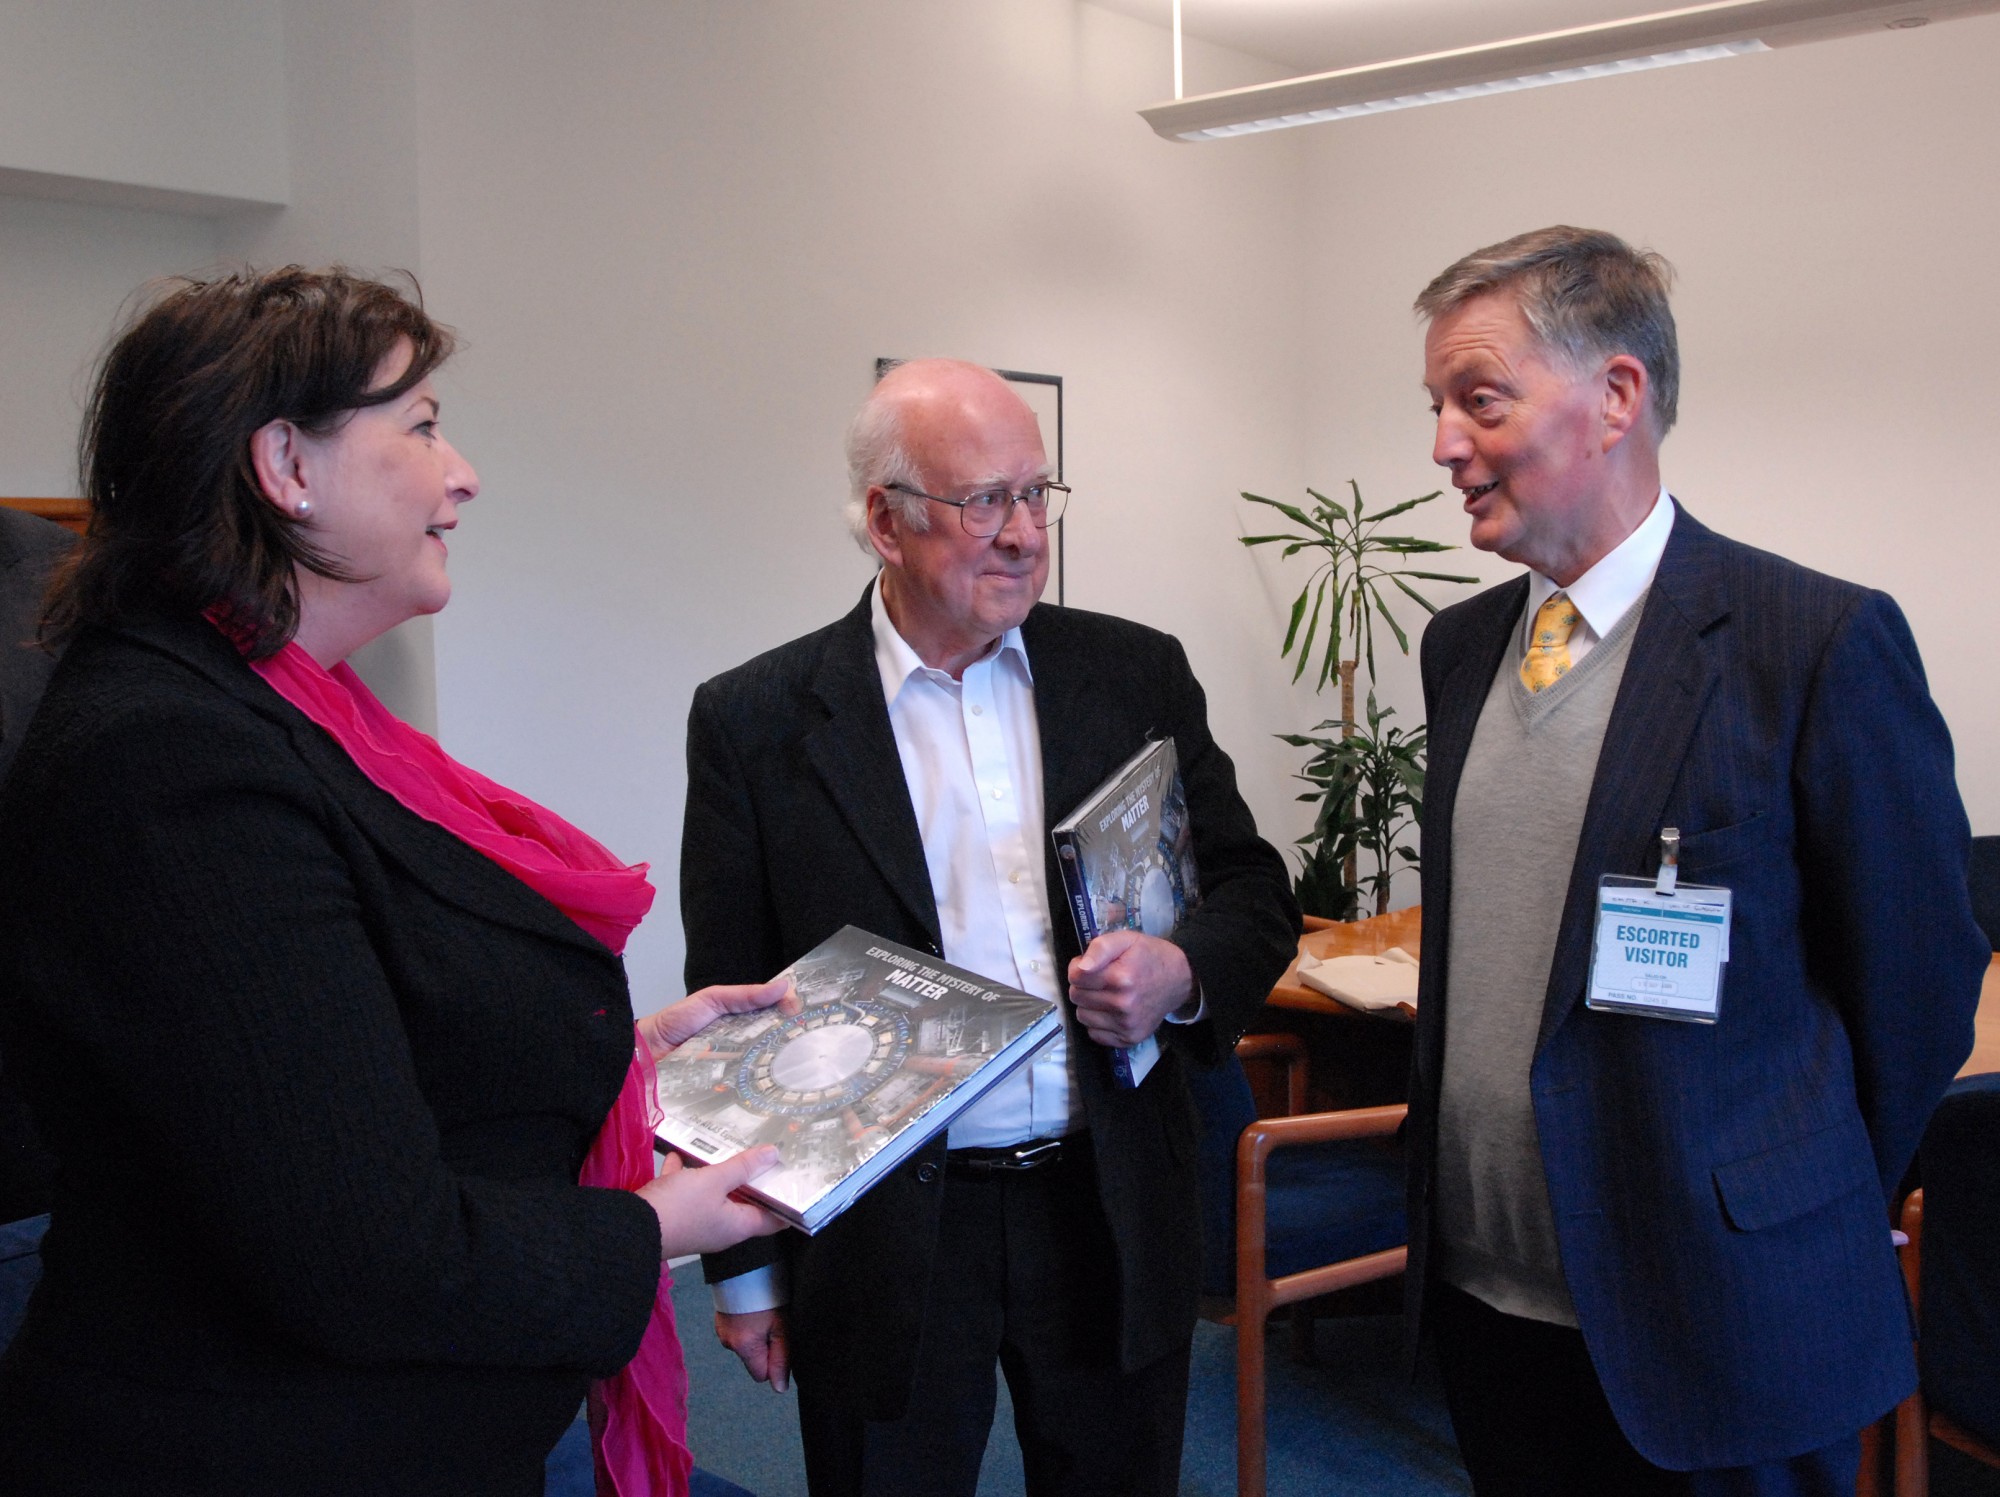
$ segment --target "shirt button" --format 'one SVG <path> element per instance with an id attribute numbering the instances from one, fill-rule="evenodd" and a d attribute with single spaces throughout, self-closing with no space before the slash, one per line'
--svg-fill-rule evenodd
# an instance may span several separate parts
<path id="1" fill-rule="evenodd" d="M 1031 971 L 1039 973 L 1042 965 L 1038 959 L 1030 959 L 1029 966 Z"/>
<path id="2" fill-rule="evenodd" d="M 938 1177 L 939 1171 L 937 1165 L 931 1162 L 925 1162 L 918 1167 L 917 1176 L 919 1182 L 925 1184 L 933 1183 Z"/>
<path id="3" fill-rule="evenodd" d="M 1017 869 L 1009 873 L 1009 882 L 1013 884 L 1018 884 L 1021 880 L 1023 876 L 1021 870 Z"/>
<path id="4" fill-rule="evenodd" d="M 1004 787 L 995 786 L 991 792 L 992 799 L 999 800 L 1004 797 Z"/>
<path id="5" fill-rule="evenodd" d="M 983 715 L 983 706 L 975 703 L 971 707 L 971 711 L 973 715 L 978 716 Z"/>

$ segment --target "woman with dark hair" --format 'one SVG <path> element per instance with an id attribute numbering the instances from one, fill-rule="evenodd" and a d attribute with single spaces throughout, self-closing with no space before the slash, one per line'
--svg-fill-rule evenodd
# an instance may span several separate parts
<path id="1" fill-rule="evenodd" d="M 25 1493 L 244 1494 L 539 1493 L 543 1461 L 592 1381 L 600 1489 L 636 1497 L 685 1491 L 684 1384 L 661 1260 L 777 1230 L 777 1219 L 729 1194 L 770 1161 L 768 1149 L 701 1170 L 651 1172 L 649 1061 L 717 1015 L 781 1001 L 780 987 L 704 989 L 635 1027 L 619 951 L 654 897 L 645 875 L 548 811 L 466 769 L 384 709 L 343 663 L 359 646 L 448 600 L 445 539 L 478 480 L 440 432 L 431 375 L 453 343 L 411 297 L 344 272 L 291 269 L 178 283 L 137 315 L 103 361 L 82 446 L 92 525 L 52 592 L 45 631 L 68 645 L 0 803 L 0 1046 L 61 1165 L 42 1281 L 0 1369 L 0 1485 Z"/>

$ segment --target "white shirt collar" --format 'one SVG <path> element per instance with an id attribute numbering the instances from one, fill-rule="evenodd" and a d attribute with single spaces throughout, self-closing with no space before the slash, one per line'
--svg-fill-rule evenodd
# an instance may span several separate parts
<path id="1" fill-rule="evenodd" d="M 936 680 L 947 682 L 951 679 L 948 673 L 928 666 L 901 635 L 887 613 L 879 572 L 871 590 L 871 617 L 875 649 L 875 660 L 882 683 L 885 702 L 893 705 L 905 684 L 914 674 L 923 673 Z M 974 662 L 972 668 L 1010 653 L 1018 657 L 1019 667 L 1024 679 L 1032 681 L 1032 673 L 1019 626 L 1007 630 L 990 650 Z"/>
<path id="2" fill-rule="evenodd" d="M 1605 637 L 1649 588 L 1667 544 L 1674 521 L 1675 507 L 1663 486 L 1649 514 L 1629 536 L 1566 589 L 1539 573 L 1531 572 L 1526 616 L 1531 622 L 1540 606 L 1557 591 L 1564 591 L 1596 639 Z"/>

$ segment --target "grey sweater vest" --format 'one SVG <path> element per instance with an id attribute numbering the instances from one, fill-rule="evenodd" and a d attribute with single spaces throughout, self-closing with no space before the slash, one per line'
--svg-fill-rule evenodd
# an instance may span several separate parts
<path id="1" fill-rule="evenodd" d="M 1529 1072 L 1544 1007 L 1556 939 L 1599 752 L 1644 603 L 1643 596 L 1571 671 L 1537 694 L 1519 680 L 1521 625 L 1490 689 L 1470 746 L 1453 810 L 1453 860 L 1447 1001 L 1435 1197 L 1436 1259 L 1444 1279 L 1507 1314 L 1575 1327 L 1577 1321 L 1563 1276 L 1529 1088 Z"/>

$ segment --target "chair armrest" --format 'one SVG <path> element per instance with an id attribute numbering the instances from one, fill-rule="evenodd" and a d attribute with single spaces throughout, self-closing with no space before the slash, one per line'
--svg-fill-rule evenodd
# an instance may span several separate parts
<path id="1" fill-rule="evenodd" d="M 1265 1181 L 1267 1160 L 1275 1149 L 1314 1143 L 1393 1136 L 1401 1126 L 1409 1110 L 1404 1103 L 1255 1121 L 1246 1127 L 1238 1140 L 1237 1175 L 1240 1201 L 1243 1187 L 1255 1185 L 1260 1191 Z"/>
<path id="2" fill-rule="evenodd" d="M 1238 1061 L 1278 1061 L 1283 1063 L 1285 1082 L 1285 1116 L 1294 1116 L 1306 1112 L 1309 1083 L 1309 1053 L 1303 1037 L 1288 1033 L 1259 1033 L 1242 1036 L 1234 1049 Z"/>
<path id="3" fill-rule="evenodd" d="M 1239 1060 L 1266 1059 L 1303 1059 L 1307 1052 L 1303 1039 L 1294 1033 L 1247 1033 L 1236 1044 L 1235 1053 Z"/>
<path id="4" fill-rule="evenodd" d="M 1909 1241 L 1897 1251 L 1913 1316 L 1920 1311 L 1921 1247 L 1923 1227 L 1924 1192 L 1920 1187 L 1906 1198 L 1901 1213 L 1900 1228 Z"/>

